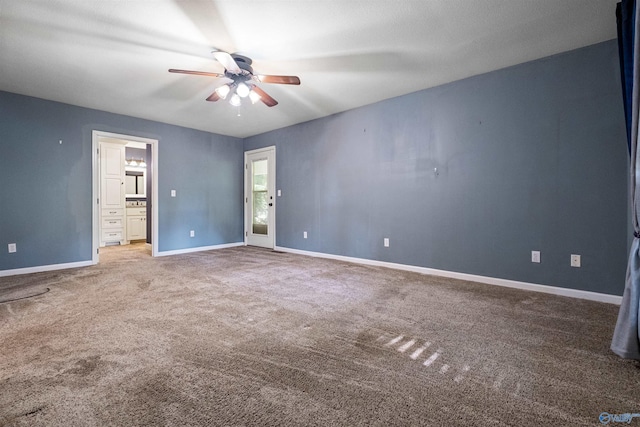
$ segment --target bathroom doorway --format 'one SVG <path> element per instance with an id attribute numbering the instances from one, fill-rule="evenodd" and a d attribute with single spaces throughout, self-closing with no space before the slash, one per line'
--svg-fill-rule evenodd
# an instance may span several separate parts
<path id="1" fill-rule="evenodd" d="M 157 256 L 158 248 L 157 240 L 158 228 L 157 154 L 159 145 L 157 140 L 94 130 L 92 138 L 93 156 L 93 264 L 99 263 L 100 248 L 115 245 L 128 245 L 133 242 L 149 244 L 152 256 Z"/>

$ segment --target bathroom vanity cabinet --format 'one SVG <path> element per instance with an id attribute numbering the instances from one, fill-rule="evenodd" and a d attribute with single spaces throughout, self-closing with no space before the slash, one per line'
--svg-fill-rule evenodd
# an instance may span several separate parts
<path id="1" fill-rule="evenodd" d="M 146 207 L 142 206 L 137 207 L 127 207 L 126 210 L 127 228 L 126 226 L 127 234 L 127 241 L 146 239 L 147 222 L 146 219 Z"/>

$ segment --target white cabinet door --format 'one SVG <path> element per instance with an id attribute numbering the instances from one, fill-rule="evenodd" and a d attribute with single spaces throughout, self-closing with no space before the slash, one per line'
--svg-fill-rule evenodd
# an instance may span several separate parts
<path id="1" fill-rule="evenodd" d="M 124 181 L 125 173 L 124 169 L 125 163 L 125 146 L 118 144 L 103 142 L 100 146 L 100 168 L 102 177 L 101 182 L 101 206 L 103 209 L 110 208 L 124 208 L 125 200 L 125 194 Z"/>
<path id="2" fill-rule="evenodd" d="M 146 239 L 146 218 L 138 216 L 134 216 L 132 217 L 127 217 L 127 240 L 135 240 Z"/>

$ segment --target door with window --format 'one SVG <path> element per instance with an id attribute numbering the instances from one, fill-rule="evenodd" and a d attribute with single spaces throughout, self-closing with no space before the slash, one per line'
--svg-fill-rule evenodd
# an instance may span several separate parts
<path id="1" fill-rule="evenodd" d="M 245 152 L 245 240 L 247 245 L 274 248 L 275 240 L 275 146 L 267 148 Z"/>

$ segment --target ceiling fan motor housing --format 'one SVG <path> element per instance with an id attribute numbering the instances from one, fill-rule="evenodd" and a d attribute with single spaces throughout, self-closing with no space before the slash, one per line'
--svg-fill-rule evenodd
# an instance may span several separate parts
<path id="1" fill-rule="evenodd" d="M 253 75 L 253 68 L 251 67 L 252 61 L 251 59 L 245 56 L 237 54 L 231 54 L 231 56 L 235 61 L 239 68 L 243 71 L 242 75 L 246 74 Z"/>

